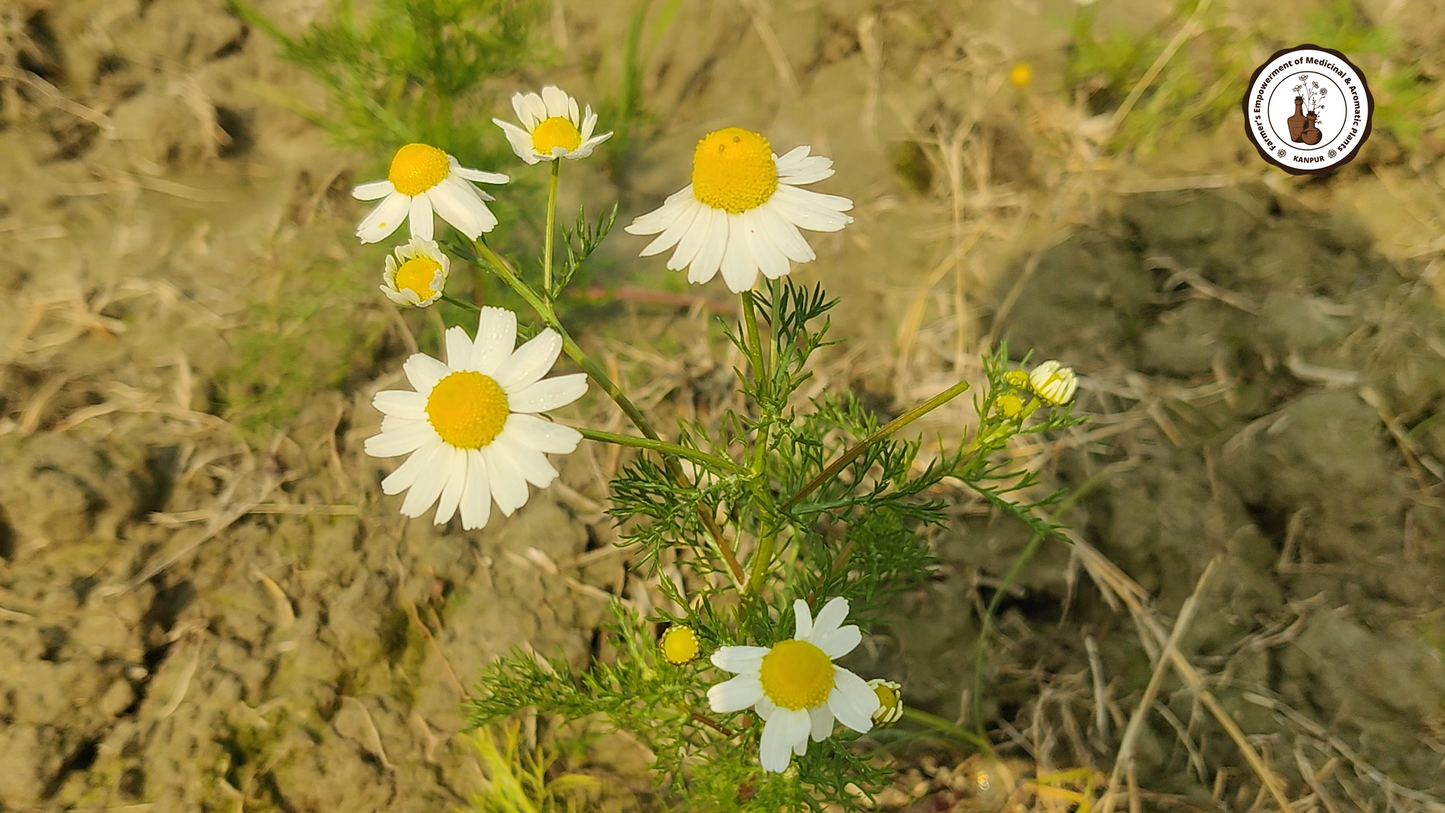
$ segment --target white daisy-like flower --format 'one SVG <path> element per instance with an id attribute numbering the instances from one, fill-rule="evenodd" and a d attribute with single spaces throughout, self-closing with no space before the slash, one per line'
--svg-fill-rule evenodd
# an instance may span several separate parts
<path id="1" fill-rule="evenodd" d="M 503 129 L 516 155 L 530 165 L 559 158 L 580 159 L 590 156 L 596 146 L 611 137 L 611 132 L 593 136 L 598 117 L 588 105 L 580 116 L 577 101 L 558 87 L 548 85 L 540 93 L 514 93 L 512 106 L 523 128 L 495 117 L 492 121 Z"/>
<path id="2" fill-rule="evenodd" d="M 449 272 L 449 258 L 441 251 L 435 242 L 413 237 L 409 242 L 395 248 L 393 254 L 386 257 L 381 290 L 388 299 L 401 306 L 427 307 L 441 299 Z"/>
<path id="3" fill-rule="evenodd" d="M 1058 407 L 1068 403 L 1072 399 L 1077 387 L 1077 379 L 1073 369 L 1062 366 L 1057 360 L 1048 360 L 1037 366 L 1029 375 L 1031 388 L 1037 397 L 1052 406 Z"/>
<path id="4" fill-rule="evenodd" d="M 447 523 L 460 508 L 464 529 L 478 529 L 488 524 L 493 500 L 508 517 L 529 500 L 529 484 L 544 489 L 559 475 L 544 455 L 573 452 L 582 436 L 577 430 L 539 418 L 536 414 L 561 407 L 579 399 L 587 389 L 585 373 L 543 378 L 558 358 L 564 341 L 550 328 L 515 350 L 516 317 L 510 310 L 483 307 L 475 342 L 458 326 L 445 333 L 446 364 L 422 353 L 412 355 L 402 367 L 413 389 L 377 392 L 372 404 L 385 415 L 380 434 L 366 440 L 365 451 L 375 457 L 411 456 L 382 482 L 383 493 L 393 495 L 409 490 L 400 513 L 416 518 L 438 503 L 434 524 Z"/>
<path id="5" fill-rule="evenodd" d="M 813 620 L 807 603 L 800 599 L 793 602 L 796 619 L 795 637 L 778 642 L 771 647 L 733 646 L 719 648 L 711 657 L 712 664 L 737 675 L 709 689 L 710 708 L 721 714 L 752 707 L 766 721 L 761 738 L 761 766 L 766 770 L 779 773 L 787 769 L 792 754 L 805 755 L 809 737 L 819 742 L 831 735 L 835 719 L 861 734 L 869 731 L 880 702 L 877 694 L 863 679 L 847 669 L 835 665 L 832 661 L 854 650 L 862 637 L 857 625 L 841 626 L 850 608 L 846 599 L 837 597 L 828 602 Z"/>
<path id="6" fill-rule="evenodd" d="M 486 204 L 492 197 L 471 183 L 504 184 L 510 179 L 507 175 L 462 167 L 455 158 L 440 149 L 426 144 L 412 143 L 401 147 L 394 156 L 386 180 L 363 183 L 354 188 L 352 195 L 360 201 L 383 199 L 360 223 L 355 234 L 364 243 L 378 242 L 393 233 L 405 219 L 410 221 L 411 236 L 429 240 L 434 236 L 433 212 L 472 240 L 493 229 L 498 221 Z"/>
<path id="7" fill-rule="evenodd" d="M 822 194 L 800 188 L 834 175 L 831 158 L 810 155 L 810 146 L 799 146 L 780 157 L 772 153 L 770 143 L 760 134 L 732 126 L 704 136 L 695 149 L 691 183 L 667 198 L 660 208 L 637 218 L 624 229 L 634 235 L 661 234 L 643 249 L 640 256 L 651 256 L 677 246 L 666 266 L 673 270 L 688 269 L 689 282 L 706 283 L 720 271 L 730 290 L 737 293 L 753 288 L 759 272 L 771 280 L 789 274 L 791 262 L 804 263 L 817 257 L 798 229 L 834 233 L 852 222 L 852 201 L 844 197 Z"/>

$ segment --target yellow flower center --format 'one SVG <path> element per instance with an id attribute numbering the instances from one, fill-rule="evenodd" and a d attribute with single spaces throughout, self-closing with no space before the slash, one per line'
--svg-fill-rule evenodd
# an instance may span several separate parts
<path id="1" fill-rule="evenodd" d="M 796 710 L 814 707 L 826 701 L 834 685 L 835 667 L 827 654 L 810 642 L 790 639 L 775 644 L 762 660 L 759 676 L 765 694 L 779 707 Z"/>
<path id="2" fill-rule="evenodd" d="M 457 448 L 475 449 L 489 445 L 502 430 L 509 414 L 509 406 L 505 392 L 492 378 L 474 371 L 459 371 L 450 374 L 440 380 L 429 395 L 425 409 L 430 423 L 444 441 Z"/>
<path id="3" fill-rule="evenodd" d="M 699 201 L 713 208 L 736 214 L 758 207 L 770 199 L 777 187 L 777 170 L 768 141 L 759 134 L 735 127 L 729 127 L 709 134 L 699 141 L 695 151 L 692 178 L 694 196 Z"/>
<path id="4" fill-rule="evenodd" d="M 416 294 L 423 302 L 435 293 L 432 287 L 436 272 L 441 269 L 441 264 L 429 257 L 419 256 L 408 260 L 399 267 L 395 275 L 395 284 L 398 290 L 410 290 Z"/>
<path id="5" fill-rule="evenodd" d="M 681 625 L 670 626 L 664 633 L 661 642 L 661 646 L 664 657 L 668 662 L 678 666 L 682 666 L 694 660 L 698 656 L 700 649 L 700 643 L 695 631 L 689 627 Z"/>
<path id="6" fill-rule="evenodd" d="M 437 148 L 417 142 L 400 147 L 393 159 L 387 178 L 401 195 L 416 196 L 438 184 L 449 175 L 450 167 L 447 153 Z"/>
<path id="7" fill-rule="evenodd" d="M 543 156 L 551 156 L 554 147 L 561 147 L 569 153 L 581 145 L 581 134 L 577 127 L 566 117 L 550 117 L 539 123 L 532 131 L 532 136 L 534 149 Z"/>
<path id="8" fill-rule="evenodd" d="M 1022 399 L 1017 395 L 1013 393 L 1004 393 L 996 399 L 995 404 L 998 412 L 1006 418 L 1011 419 L 1019 417 L 1022 413 L 1024 405 Z"/>
<path id="9" fill-rule="evenodd" d="M 898 705 L 900 697 L 897 691 L 889 685 L 883 683 L 879 683 L 872 688 L 878 698 L 880 707 L 874 716 L 884 718 L 890 715 Z"/>
<path id="10" fill-rule="evenodd" d="M 1032 76 L 1031 66 L 1026 63 L 1017 63 L 1011 69 L 1009 75 L 1010 82 L 1017 87 L 1022 88 L 1026 86 L 1030 83 Z"/>

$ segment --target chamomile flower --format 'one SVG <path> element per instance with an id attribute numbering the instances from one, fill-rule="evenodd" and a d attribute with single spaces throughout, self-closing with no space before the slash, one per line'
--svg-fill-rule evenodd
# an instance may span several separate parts
<path id="1" fill-rule="evenodd" d="M 720 271 L 730 290 L 737 293 L 753 288 L 759 272 L 771 280 L 789 274 L 791 262 L 804 263 L 817 257 L 798 230 L 836 232 L 853 221 L 846 213 L 854 204 L 847 198 L 805 190 L 800 187 L 834 175 L 831 158 L 810 155 L 810 146 L 799 146 L 780 157 L 772 153 L 770 144 L 762 135 L 733 126 L 710 133 L 696 144 L 690 185 L 668 197 L 660 208 L 637 218 L 624 229 L 634 235 L 659 235 L 641 251 L 641 256 L 651 256 L 676 247 L 666 266 L 673 270 L 688 269 L 688 281 L 705 284 Z"/>
<path id="2" fill-rule="evenodd" d="M 486 204 L 492 197 L 471 184 L 476 183 L 502 184 L 509 181 L 508 175 L 461 167 L 455 158 L 440 149 L 426 144 L 412 143 L 401 147 L 394 156 L 386 180 L 364 183 L 354 188 L 352 195 L 359 200 L 382 200 L 360 223 L 355 234 L 364 243 L 374 243 L 386 238 L 409 218 L 411 237 L 429 240 L 434 236 L 433 212 L 472 240 L 493 229 L 498 221 Z"/>
<path id="3" fill-rule="evenodd" d="M 581 116 L 575 99 L 557 87 L 548 85 L 540 93 L 515 93 L 512 98 L 512 106 L 523 127 L 493 117 L 493 122 L 503 129 L 516 155 L 530 165 L 559 158 L 578 159 L 590 156 L 597 145 L 611 137 L 611 132 L 593 136 L 598 117 L 588 105 Z"/>
<path id="4" fill-rule="evenodd" d="M 898 682 L 880 678 L 868 680 L 867 684 L 878 697 L 879 705 L 871 716 L 874 724 L 879 726 L 891 724 L 901 718 L 903 711 L 903 702 L 901 696 L 901 686 Z"/>
<path id="5" fill-rule="evenodd" d="M 549 328 L 515 350 L 516 317 L 510 310 L 483 307 L 475 342 L 462 327 L 453 327 L 445 333 L 446 363 L 421 353 L 412 355 L 402 367 L 413 389 L 377 392 L 372 404 L 385 415 L 380 434 L 366 440 L 365 451 L 375 457 L 411 456 L 381 483 L 385 495 L 408 491 L 400 513 L 417 518 L 437 504 L 435 524 L 447 523 L 460 509 L 464 529 L 480 529 L 488 523 L 492 501 L 508 517 L 529 500 L 529 484 L 544 489 L 559 475 L 544 455 L 572 453 L 582 436 L 577 430 L 539 418 L 536 414 L 568 405 L 586 393 L 585 373 L 543 378 L 558 358 L 564 342 Z"/>
<path id="6" fill-rule="evenodd" d="M 386 297 L 398 305 L 405 306 L 427 307 L 441 298 L 449 272 L 449 259 L 433 241 L 414 238 L 406 244 L 396 247 L 393 254 L 386 257 L 383 284 L 379 287 Z"/>
<path id="7" fill-rule="evenodd" d="M 733 646 L 719 648 L 711 657 L 712 664 L 737 676 L 712 687 L 708 693 L 711 708 L 720 714 L 752 707 L 765 722 L 761 740 L 761 765 L 766 771 L 781 772 L 787 769 L 792 754 L 805 755 L 809 737 L 820 742 L 832 733 L 835 718 L 851 729 L 864 734 L 872 728 L 872 716 L 880 704 L 879 697 L 864 679 L 832 662 L 852 651 L 862 638 L 856 625 L 840 626 L 848 614 L 848 600 L 838 596 L 827 603 L 814 620 L 805 601 L 795 600 L 795 637 L 778 642 L 771 647 Z"/>
<path id="8" fill-rule="evenodd" d="M 1037 366 L 1029 375 L 1031 388 L 1038 398 L 1054 407 L 1062 406 L 1071 400 L 1076 390 L 1077 380 L 1073 370 L 1062 366 L 1057 360 L 1048 360 Z"/>

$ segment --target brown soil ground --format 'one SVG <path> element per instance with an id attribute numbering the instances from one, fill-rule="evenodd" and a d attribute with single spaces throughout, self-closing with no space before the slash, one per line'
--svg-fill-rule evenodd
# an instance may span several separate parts
<path id="1" fill-rule="evenodd" d="M 760 129 L 780 148 L 807 142 L 839 166 L 825 189 L 856 200 L 854 227 L 813 241 L 821 260 L 796 272 L 843 299 L 833 322 L 850 341 L 826 359 L 817 385 L 854 388 L 892 412 L 978 371 L 978 352 L 993 339 L 1077 366 L 1084 426 L 1015 453 L 1050 485 L 1088 489 L 1069 515 L 1072 544 L 1050 541 L 1009 589 L 984 675 L 985 710 L 1017 774 L 1110 766 L 1176 617 L 1213 561 L 1178 649 L 1198 670 L 1194 683 L 1166 675 L 1137 741 L 1133 801 L 1161 809 L 1246 810 L 1268 804 L 1256 775 L 1199 695 L 1215 697 L 1304 810 L 1438 810 L 1445 791 L 1444 424 L 1433 420 L 1445 393 L 1445 342 L 1438 308 L 1442 166 L 1429 138 L 1409 151 L 1382 133 L 1351 167 L 1325 182 L 1296 181 L 1262 165 L 1229 123 L 1114 159 L 1097 147 L 1102 120 L 1059 90 L 1073 2 L 686 2 L 647 60 L 647 102 L 660 131 L 612 178 L 596 164 L 576 170 L 562 207 L 622 198 L 624 222 L 678 186 L 698 134 L 729 123 Z M 440 811 L 463 807 L 483 778 L 458 705 L 477 671 L 502 651 L 525 646 L 585 663 L 610 594 L 647 604 L 648 586 L 627 571 L 602 507 L 616 456 L 586 445 L 565 461 L 562 482 L 479 534 L 403 519 L 378 485 L 391 466 L 360 451 L 379 425 L 370 395 L 396 384 L 404 354 L 435 337 L 434 314 L 398 314 L 375 293 L 381 250 L 359 249 L 351 235 L 362 208 L 346 193 L 385 159 L 343 152 L 277 98 L 324 108 L 324 93 L 217 0 L 10 0 L 0 10 L 0 578 L 0 810 Z M 875 640 L 876 672 L 903 680 L 908 702 L 951 719 L 969 706 L 980 613 L 1028 537 L 960 492 L 955 525 L 938 536 L 939 578 L 899 602 L 895 630 Z M 707 298 L 727 300 L 720 287 L 689 291 L 691 310 L 621 302 L 587 342 L 664 418 L 730 398 L 730 359 L 707 343 Z M 630 3 L 563 3 L 546 27 L 564 62 L 514 84 L 613 87 Z M 938 770 L 956 755 L 935 743 L 887 802 L 920 810 L 998 811 L 1004 801 L 976 767 Z M 1417 44 L 1445 39 L 1445 14 L 1427 3 L 1364 2 L 1361 7 Z M 600 282 L 655 282 L 656 268 L 634 273 L 637 242 L 618 231 L 597 264 Z M 1175 32 L 1162 2 L 1111 6 L 1102 23 Z M 320 0 L 267 0 L 256 7 L 292 31 L 323 13 Z M 596 769 L 628 775 L 639 759 L 616 742 L 593 755 Z M 570 419 L 618 429 L 617 412 L 590 397 Z M 931 417 L 926 433 L 970 420 L 962 404 Z M 1014 62 L 1031 63 L 1034 83 L 1017 90 L 1006 79 Z M 1249 3 L 1221 3 L 1232 16 L 1264 13 Z M 1068 803 L 1030 790 L 1039 810 Z"/>

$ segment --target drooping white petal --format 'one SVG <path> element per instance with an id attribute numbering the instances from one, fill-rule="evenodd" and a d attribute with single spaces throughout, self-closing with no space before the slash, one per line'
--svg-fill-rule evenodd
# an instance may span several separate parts
<path id="1" fill-rule="evenodd" d="M 466 451 L 468 459 L 468 475 L 460 506 L 462 515 L 463 529 L 474 530 L 482 528 L 488 523 L 493 499 L 485 460 L 479 449 L 470 449 Z"/>
<path id="2" fill-rule="evenodd" d="M 836 231 L 853 222 L 852 217 L 843 213 L 852 208 L 852 202 L 846 198 L 818 193 L 785 184 L 780 184 L 768 203 L 776 202 L 778 211 L 790 222 L 799 227 L 813 231 L 828 232 Z"/>
<path id="3" fill-rule="evenodd" d="M 596 147 L 607 140 L 614 134 L 610 131 L 593 137 L 587 138 L 581 143 L 578 148 L 567 156 L 570 159 L 580 159 L 590 156 Z"/>
<path id="4" fill-rule="evenodd" d="M 508 183 L 510 178 L 507 174 L 490 172 L 460 166 L 455 159 L 451 159 L 452 174 L 469 181 L 481 183 L 500 184 Z"/>
<path id="5" fill-rule="evenodd" d="M 717 713 L 730 713 L 750 707 L 763 698 L 763 689 L 756 674 L 741 674 L 711 687 L 708 692 L 709 703 L 712 710 Z"/>
<path id="6" fill-rule="evenodd" d="M 766 722 L 778 708 L 774 702 L 765 695 L 757 702 L 754 708 L 759 717 Z"/>
<path id="7" fill-rule="evenodd" d="M 834 715 L 826 702 L 808 709 L 811 725 L 811 736 L 814 741 L 820 742 L 828 737 L 832 733 L 834 726 Z"/>
<path id="8" fill-rule="evenodd" d="M 410 229 L 413 239 L 420 239 L 431 240 L 434 235 L 433 209 L 430 197 L 427 191 L 411 198 L 409 218 Z"/>
<path id="9" fill-rule="evenodd" d="M 747 240 L 743 234 L 743 224 L 740 215 L 727 214 L 726 218 L 728 227 L 728 235 L 721 267 L 721 272 L 728 287 L 735 294 L 753 288 L 759 271 L 758 264 L 752 259 Z"/>
<path id="10" fill-rule="evenodd" d="M 446 364 L 424 353 L 416 353 L 409 357 L 403 365 L 403 370 L 409 382 L 418 393 L 424 396 L 429 396 L 431 391 L 440 380 L 450 374 L 451 370 Z"/>
<path id="11" fill-rule="evenodd" d="M 468 369 L 473 353 L 473 345 L 464 328 L 456 325 L 446 330 L 445 337 L 446 363 L 451 370 L 455 371 Z"/>
<path id="12" fill-rule="evenodd" d="M 571 427 L 545 420 L 531 414 L 513 412 L 507 417 L 504 432 L 511 432 L 520 443 L 541 452 L 555 454 L 568 454 L 575 450 L 582 437 L 581 433 Z"/>
<path id="13" fill-rule="evenodd" d="M 576 99 L 568 95 L 567 98 L 567 116 L 570 122 L 575 126 L 580 126 L 581 120 L 579 109 Z"/>
<path id="14" fill-rule="evenodd" d="M 811 611 L 806 601 L 802 599 L 795 599 L 793 606 L 795 614 L 795 633 L 794 638 L 800 640 L 808 640 L 813 631 L 813 621 Z"/>
<path id="15" fill-rule="evenodd" d="M 485 458 L 494 499 L 504 515 L 509 516 L 517 509 L 526 504 L 529 495 L 527 483 L 518 465 L 508 452 L 507 446 L 494 443 L 482 448 L 483 457 Z"/>
<path id="16" fill-rule="evenodd" d="M 695 201 L 691 201 L 691 208 L 688 217 L 689 223 L 676 249 L 667 262 L 666 267 L 670 270 L 686 269 L 695 259 L 710 232 L 712 218 L 716 210 Z"/>
<path id="17" fill-rule="evenodd" d="M 677 211 L 675 219 L 651 242 L 640 252 L 640 256 L 646 257 L 660 253 L 674 246 L 685 236 L 696 221 L 698 215 L 704 207 L 694 203 L 693 205 L 680 207 Z M 695 246 L 686 259 L 690 260 L 695 253 Z M 687 261 L 683 259 L 677 267 L 685 267 Z M 701 239 L 700 235 L 695 245 L 700 244 Z M 676 251 L 673 260 L 677 259 Z"/>
<path id="18" fill-rule="evenodd" d="M 774 162 L 779 176 L 790 170 L 810 154 L 811 149 L 811 145 L 800 145 L 780 156 L 774 156 Z"/>
<path id="19" fill-rule="evenodd" d="M 409 421 L 399 428 L 387 429 L 383 424 L 383 431 L 379 434 L 366 439 L 364 449 L 367 454 L 374 457 L 393 457 L 411 453 L 432 441 L 439 439 L 435 431 L 426 420 L 420 421 Z"/>
<path id="20" fill-rule="evenodd" d="M 437 511 L 433 521 L 436 526 L 449 522 L 456 512 L 463 494 L 468 474 L 468 459 L 467 450 L 456 449 L 452 457 L 449 473 L 437 505 Z"/>
<path id="21" fill-rule="evenodd" d="M 639 216 L 623 228 L 627 233 L 637 235 L 655 234 L 669 227 L 683 211 L 691 208 L 696 203 L 690 184 L 678 192 L 667 197 L 659 208 Z"/>
<path id="22" fill-rule="evenodd" d="M 550 411 L 571 403 L 582 397 L 587 389 L 587 377 L 585 373 L 579 373 L 544 379 L 518 392 L 514 395 L 509 395 L 509 405 L 512 411 L 533 413 Z"/>
<path id="23" fill-rule="evenodd" d="M 790 270 L 789 261 L 780 248 L 773 244 L 764 231 L 762 221 L 766 215 L 760 216 L 756 210 L 751 210 L 739 216 L 743 227 L 743 236 L 747 240 L 750 253 L 765 277 L 775 279 L 787 275 Z"/>
<path id="24" fill-rule="evenodd" d="M 378 200 L 396 191 L 389 179 L 358 184 L 352 191 L 352 195 L 355 199 L 365 201 Z"/>
<path id="25" fill-rule="evenodd" d="M 508 393 L 520 392 L 539 381 L 551 368 L 560 354 L 563 344 L 561 337 L 552 328 L 547 328 L 520 347 L 498 366 L 492 377 Z"/>
<path id="26" fill-rule="evenodd" d="M 482 233 L 490 232 L 498 223 L 496 216 L 487 206 L 479 190 L 461 178 L 454 175 L 443 180 L 435 189 L 445 188 L 442 193 L 446 198 L 448 207 L 456 207 L 468 213 L 470 222 L 466 224 L 448 221 L 474 241 Z"/>
<path id="27" fill-rule="evenodd" d="M 762 659 L 771 649 L 767 647 L 749 646 L 725 646 L 718 649 L 711 655 L 710 660 L 713 665 L 721 669 L 736 673 L 750 673 L 756 675 L 760 668 Z"/>
<path id="28" fill-rule="evenodd" d="M 798 710 L 779 708 L 765 724 L 760 745 L 761 766 L 766 770 L 773 772 L 782 772 L 786 770 L 795 744 L 801 740 L 806 741 L 811 728 L 811 721 L 808 713 L 804 710 Z"/>
<path id="29" fill-rule="evenodd" d="M 419 517 L 435 504 L 452 470 L 453 456 L 462 452 L 449 444 L 443 443 L 433 449 L 432 453 L 422 465 L 409 489 L 401 507 L 401 514 L 412 518 Z"/>
<path id="30" fill-rule="evenodd" d="M 828 698 L 828 705 L 839 722 L 860 733 L 867 733 L 872 727 L 871 716 L 880 704 L 878 697 L 865 681 L 849 670 L 839 667 L 835 667 L 834 679 L 835 685 Z"/>
<path id="31" fill-rule="evenodd" d="M 776 202 L 770 201 L 752 211 L 765 236 L 791 261 L 800 263 L 814 261 L 816 255 L 796 227 L 779 212 Z"/>
<path id="32" fill-rule="evenodd" d="M 532 137 L 528 132 L 510 123 L 494 117 L 493 122 L 503 130 L 515 154 L 522 160 L 530 165 L 536 164 L 539 159 L 535 149 Z"/>
<path id="33" fill-rule="evenodd" d="M 688 280 L 693 283 L 705 283 L 715 276 L 723 259 L 727 244 L 728 228 L 727 213 L 722 210 L 705 207 L 705 216 L 700 218 L 694 228 L 705 228 L 703 242 L 697 254 L 688 267 L 689 271 Z"/>
<path id="34" fill-rule="evenodd" d="M 858 646 L 861 641 L 861 633 L 858 627 L 850 624 L 842 627 L 827 635 L 821 635 L 815 632 L 812 639 L 814 644 L 832 659 L 836 659 L 845 656 Z"/>
<path id="35" fill-rule="evenodd" d="M 373 398 L 373 406 L 385 415 L 389 415 L 412 420 L 425 420 L 426 397 L 420 393 L 401 390 L 378 391 Z"/>
<path id="36" fill-rule="evenodd" d="M 813 634 L 815 638 L 827 636 L 838 630 L 842 623 L 846 619 L 849 608 L 849 602 L 843 596 L 837 596 L 827 602 L 819 612 L 815 621 Z"/>
<path id="37" fill-rule="evenodd" d="M 518 442 L 514 434 L 509 436 L 505 428 L 492 442 L 493 447 L 501 446 L 509 458 L 517 464 L 520 473 L 527 482 L 539 488 L 546 488 L 557 478 L 558 472 L 550 463 L 542 452 Z"/>
<path id="38" fill-rule="evenodd" d="M 363 243 L 373 243 L 381 241 L 392 234 L 407 217 L 411 206 L 411 198 L 396 192 L 389 195 L 364 218 L 357 228 L 356 235 Z"/>
<path id="39" fill-rule="evenodd" d="M 425 443 L 395 470 L 382 481 L 382 490 L 385 495 L 394 495 L 406 490 L 414 484 L 419 473 L 438 449 L 447 447 L 446 443 L 438 437 Z"/>
<path id="40" fill-rule="evenodd" d="M 431 203 L 436 215 L 440 217 L 470 239 L 475 239 L 483 230 L 477 201 L 475 195 L 468 195 L 469 186 L 463 181 L 456 178 L 447 178 L 424 193 Z"/>
<path id="41" fill-rule="evenodd" d="M 516 316 L 512 311 L 492 306 L 486 306 L 481 309 L 478 329 L 470 368 L 491 377 L 499 365 L 512 354 L 516 337 Z"/>

